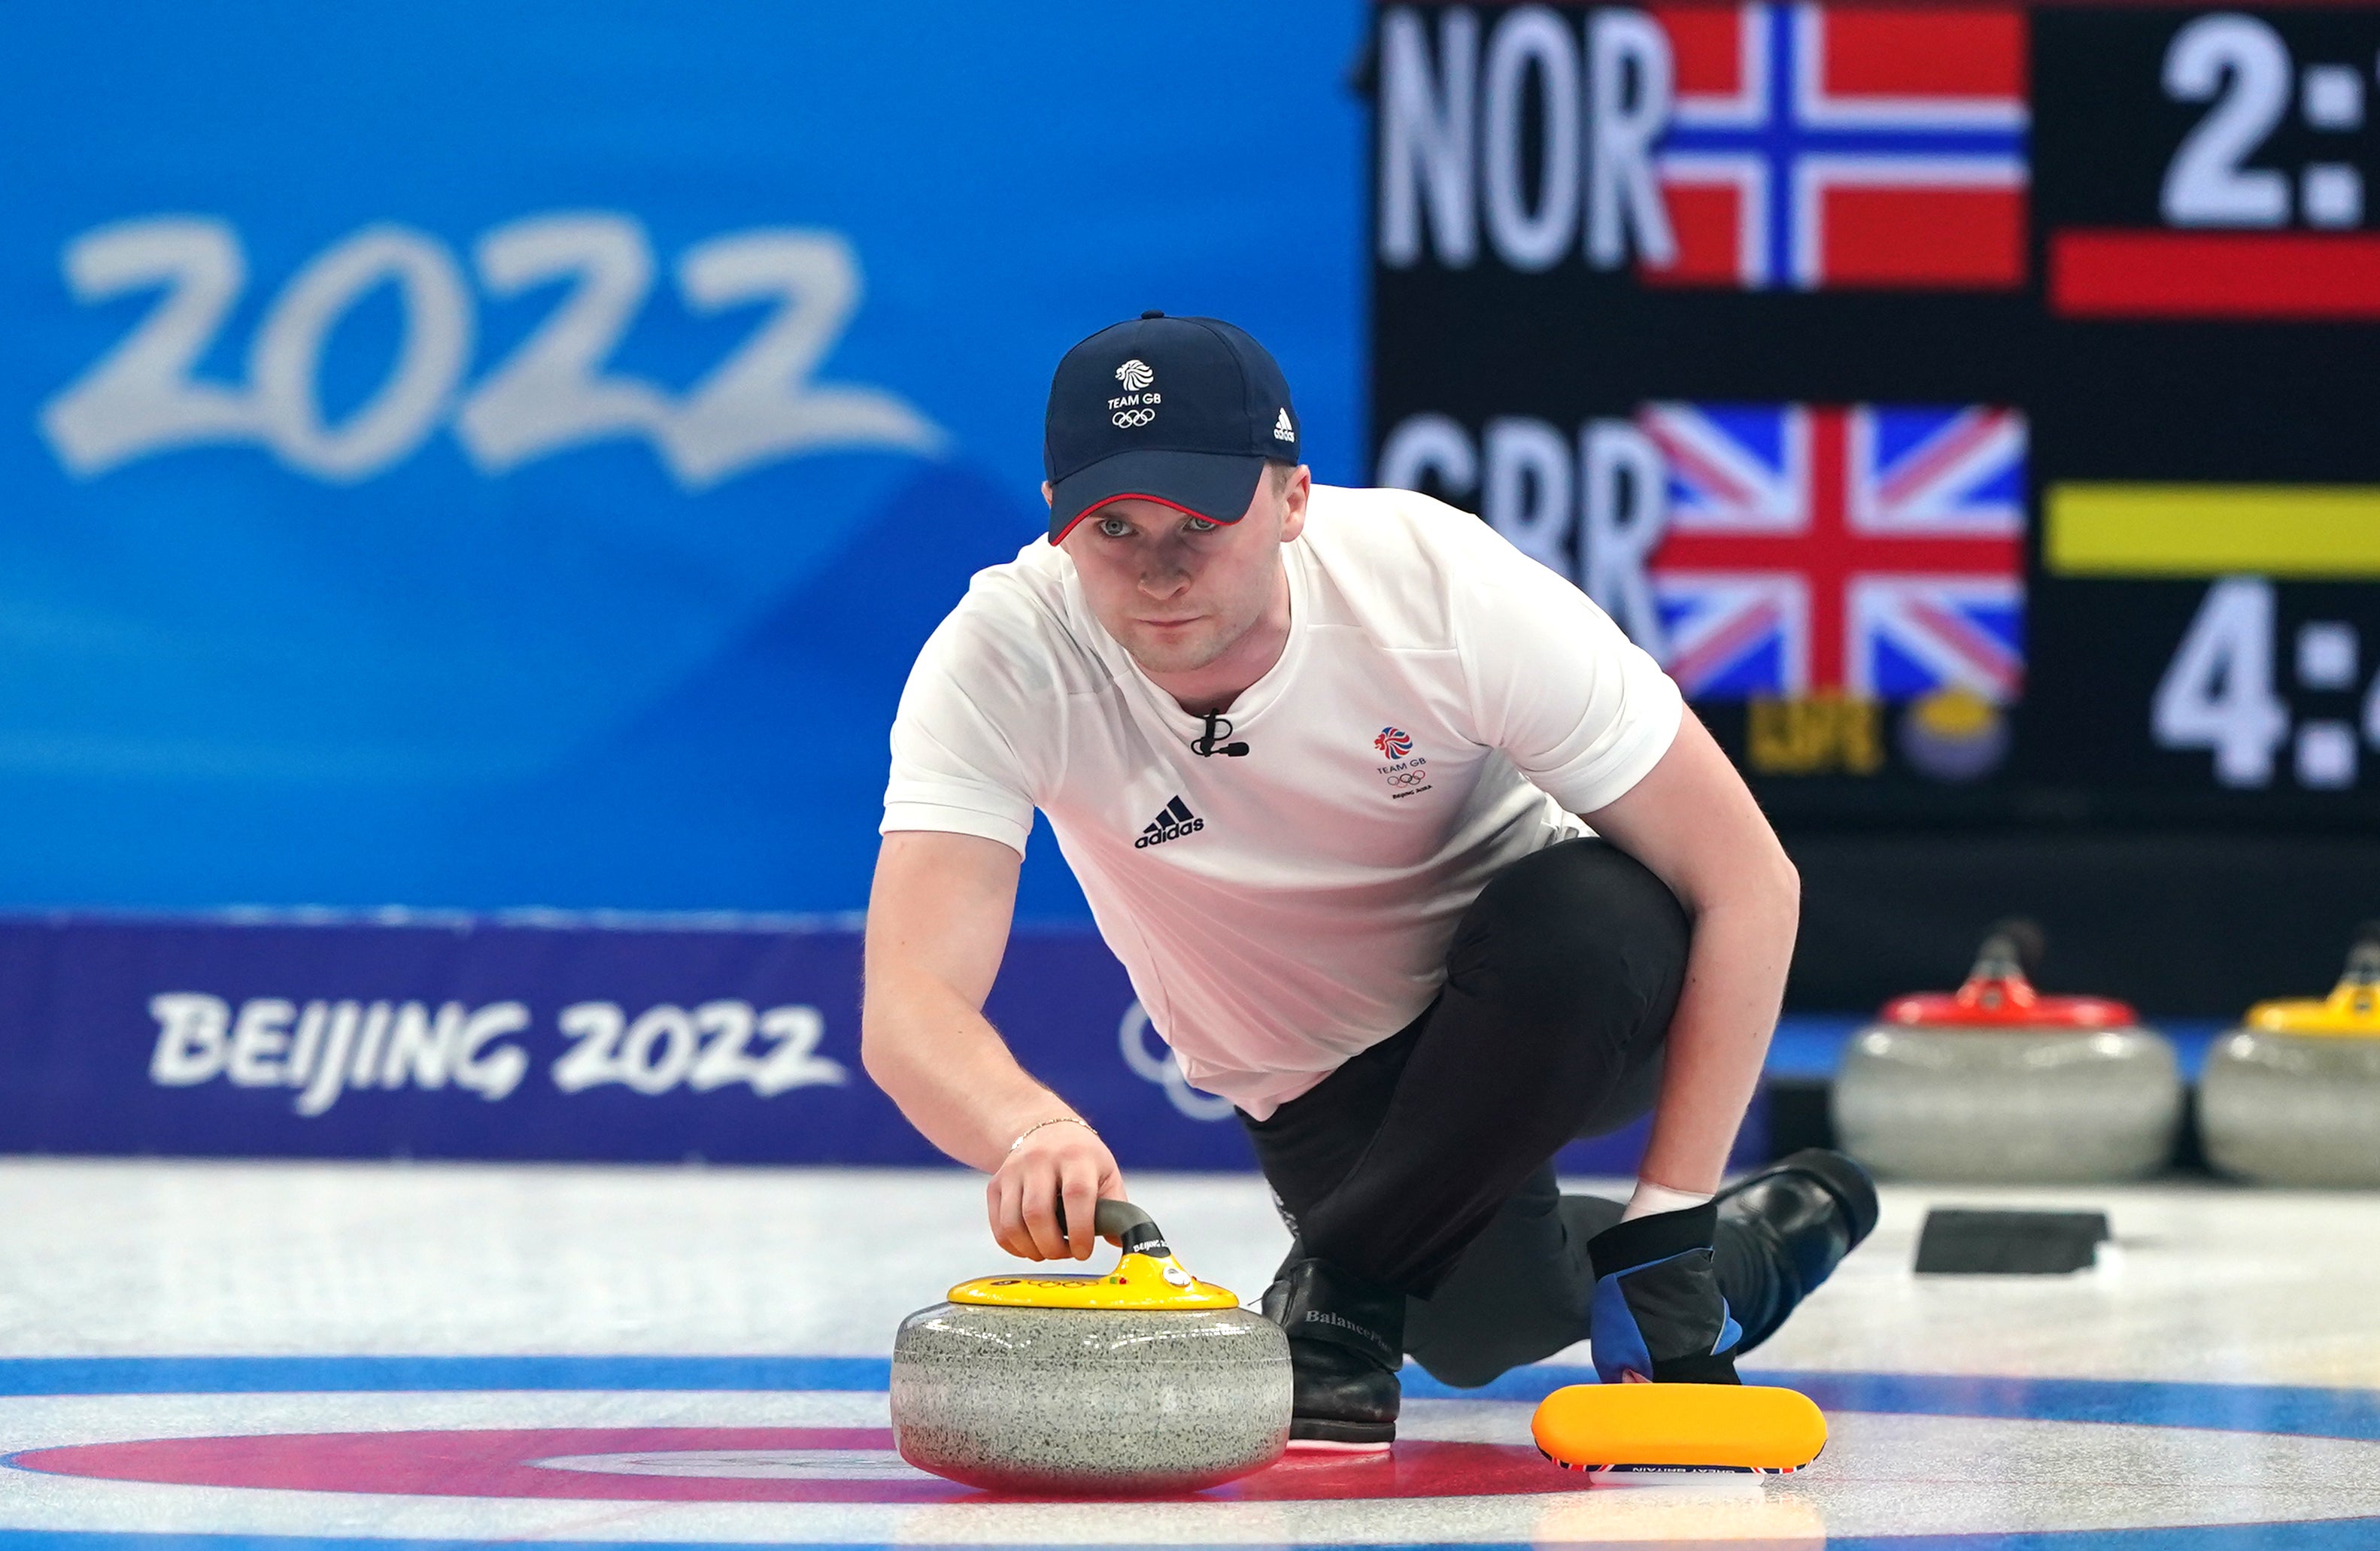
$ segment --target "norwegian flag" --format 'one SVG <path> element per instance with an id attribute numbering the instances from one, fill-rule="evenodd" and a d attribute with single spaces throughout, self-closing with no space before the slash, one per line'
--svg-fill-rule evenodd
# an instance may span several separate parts
<path id="1" fill-rule="evenodd" d="M 1647 569 L 1664 635 L 1664 664 L 1691 697 L 1726 698 L 1839 690 L 1895 701 L 1956 685 L 2004 704 L 2022 690 L 2025 426 L 2020 413 L 2003 408 L 1692 405 L 1647 405 L 1639 418 L 1669 465 L 1669 525 Z"/>
<path id="2" fill-rule="evenodd" d="M 1674 236 L 1674 253 L 1651 258 L 1639 272 L 1647 282 L 1718 286 L 2013 288 L 2026 276 L 2027 68 L 2025 13 L 2016 6 L 1893 6 L 1749 4 L 1653 7 L 1671 42 L 1676 71 L 1675 107 L 1653 164 Z"/>

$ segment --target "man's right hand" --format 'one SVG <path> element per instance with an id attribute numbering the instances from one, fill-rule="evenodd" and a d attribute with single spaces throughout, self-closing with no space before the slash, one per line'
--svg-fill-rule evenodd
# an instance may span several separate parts
<path id="1" fill-rule="evenodd" d="M 1004 1157 L 988 1183 L 987 1199 L 990 1226 L 996 1243 L 1012 1254 L 1031 1260 L 1087 1259 L 1099 1239 L 1093 1223 L 1099 1200 L 1125 1198 L 1124 1185 L 1113 1157 L 1098 1134 L 1087 1125 L 1067 1121 L 1038 1126 Z"/>
<path id="2" fill-rule="evenodd" d="M 1021 856 L 1017 849 L 978 836 L 934 831 L 894 831 L 885 835 L 868 915 L 861 1053 L 868 1073 L 929 1140 L 958 1161 L 990 1173 L 987 1207 L 993 1238 L 1008 1253 L 1029 1259 L 1087 1258 L 1098 1240 L 1093 1218 L 1098 1200 L 1125 1194 L 1116 1163 L 1101 1139 L 1020 1067 L 981 1010 L 1000 967 L 1012 916 Z M 1062 1202 L 1067 1231 L 1058 1225 Z"/>

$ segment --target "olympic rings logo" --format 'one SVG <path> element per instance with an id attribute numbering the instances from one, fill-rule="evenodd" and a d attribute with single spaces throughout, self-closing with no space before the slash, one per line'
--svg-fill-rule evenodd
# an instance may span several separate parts
<path id="1" fill-rule="evenodd" d="M 1121 429 L 1131 429 L 1147 426 L 1156 418 L 1157 410 L 1144 407 L 1115 412 L 1111 417 L 1112 424 Z"/>
<path id="2" fill-rule="evenodd" d="M 1427 775 L 1420 771 L 1408 770 L 1392 774 L 1387 778 L 1387 783 L 1392 786 L 1411 787 L 1419 785 L 1428 779 Z"/>
<path id="3" fill-rule="evenodd" d="M 1155 1052 L 1149 1049 L 1145 1036 L 1151 1031 L 1149 1016 L 1136 1000 L 1125 1011 L 1118 1029 L 1120 1051 L 1126 1066 L 1137 1076 L 1161 1087 L 1172 1108 L 1191 1120 L 1205 1121 L 1225 1120 L 1234 1112 L 1232 1100 L 1193 1088 L 1184 1076 L 1176 1058 L 1160 1040 Z"/>

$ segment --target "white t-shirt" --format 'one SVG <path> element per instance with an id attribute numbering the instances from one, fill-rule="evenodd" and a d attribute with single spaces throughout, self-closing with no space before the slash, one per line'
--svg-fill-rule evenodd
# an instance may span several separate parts
<path id="1" fill-rule="evenodd" d="M 1009 563 L 984 570 L 923 648 L 899 704 L 882 830 L 958 831 L 1024 849 L 1036 806 L 1046 814 L 1107 940 L 1189 1081 L 1261 1118 L 1417 1016 L 1437 992 L 1457 918 L 1500 867 L 1586 828 L 1573 816 L 1611 803 L 1647 773 L 1673 742 L 1683 702 L 1672 681 L 1583 593 L 1472 516 L 1413 491 L 1315 487 L 1303 535 L 1284 547 L 1292 626 L 1281 659 L 1227 711 L 1242 758 L 1192 752 L 1206 724 L 1153 685 L 1088 610 L 1071 558 L 1039 539 Z"/>

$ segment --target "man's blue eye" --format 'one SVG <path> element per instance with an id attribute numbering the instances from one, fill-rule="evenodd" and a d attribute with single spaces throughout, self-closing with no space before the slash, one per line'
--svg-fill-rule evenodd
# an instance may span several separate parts
<path id="1" fill-rule="evenodd" d="M 1196 533 L 1202 533 L 1215 530 L 1220 525 L 1205 518 L 1192 518 L 1186 525 L 1187 530 Z"/>
<path id="2" fill-rule="evenodd" d="M 1127 535 L 1130 531 L 1129 525 L 1120 519 L 1111 518 L 1100 521 L 1099 530 L 1108 537 L 1120 538 Z"/>

